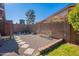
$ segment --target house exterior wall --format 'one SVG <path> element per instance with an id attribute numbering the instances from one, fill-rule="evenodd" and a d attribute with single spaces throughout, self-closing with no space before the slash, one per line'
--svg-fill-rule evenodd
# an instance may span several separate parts
<path id="1" fill-rule="evenodd" d="M 4 25 L 5 21 L 4 23 L 5 19 L 5 13 L 3 12 L 5 12 L 4 8 L 4 4 L 2 3 L 0 3 L 0 33 L 3 37 L 4 33 Z"/>
<path id="2" fill-rule="evenodd" d="M 4 4 L 2 3 L 0 3 L 0 32 L 1 36 L 3 36 L 12 35 L 13 33 L 13 26 L 12 21 L 10 21 L 6 20 L 5 15 L 5 11 Z"/>
<path id="3" fill-rule="evenodd" d="M 12 21 L 0 21 L 0 30 L 1 36 L 3 36 L 12 35 L 13 33 L 13 25 Z"/>
<path id="4" fill-rule="evenodd" d="M 4 36 L 14 35 L 13 34 L 13 25 L 12 21 L 5 21 L 4 28 Z"/>
<path id="5" fill-rule="evenodd" d="M 3 37 L 4 33 L 4 21 L 0 21 L 0 33 Z"/>

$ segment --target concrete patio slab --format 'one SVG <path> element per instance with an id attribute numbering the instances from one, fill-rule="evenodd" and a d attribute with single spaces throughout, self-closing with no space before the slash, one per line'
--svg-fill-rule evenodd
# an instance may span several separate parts
<path id="1" fill-rule="evenodd" d="M 24 55 L 32 55 L 35 49 L 31 48 L 29 48 L 24 51 Z"/>
<path id="2" fill-rule="evenodd" d="M 41 52 L 39 51 L 45 50 L 43 49 L 51 48 L 49 47 L 61 41 L 63 40 L 57 39 L 52 38 L 51 40 L 47 38 L 40 37 L 39 35 L 23 35 L 25 36 L 21 35 L 23 36 L 20 35 L 20 39 L 21 39 L 26 42 L 26 43 L 30 45 L 29 48 L 33 48 L 34 49 L 34 53 L 31 55 L 37 55 Z M 23 53 L 26 55 L 32 54 L 26 51 L 29 51 L 27 50 Z M 38 51 L 39 53 L 37 53 Z"/>
<path id="3" fill-rule="evenodd" d="M 50 40 L 47 38 L 48 39 L 44 38 L 43 38 L 37 35 L 23 35 L 25 36 L 20 36 L 20 38 L 28 44 L 29 44 L 31 48 L 37 49 L 41 47 L 45 46 L 51 43 L 53 43 L 58 39 L 54 39 Z"/>
<path id="4" fill-rule="evenodd" d="M 5 45 L 0 48 L 0 53 L 3 55 L 7 55 L 14 56 L 18 54 L 20 56 L 24 56 L 22 55 L 29 56 L 34 56 L 32 55 L 36 56 L 34 55 L 39 55 L 41 50 L 43 50 L 49 48 L 51 47 L 49 46 L 52 46 L 56 44 L 57 43 L 62 41 L 62 39 L 54 39 L 52 38 L 51 40 L 47 38 L 40 37 L 39 35 L 23 35 L 21 36 L 22 35 L 17 36 L 21 39 L 16 40 L 16 39 L 6 41 L 4 44 Z M 15 52 L 17 53 L 12 53 Z M 8 53 L 9 52 L 11 53 Z M 5 54 L 6 53 L 8 54 Z"/>

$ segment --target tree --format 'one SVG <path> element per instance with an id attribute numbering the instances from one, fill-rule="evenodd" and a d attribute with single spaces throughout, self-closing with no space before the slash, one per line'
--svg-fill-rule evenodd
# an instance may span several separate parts
<path id="1" fill-rule="evenodd" d="M 30 10 L 26 12 L 26 13 L 27 21 L 26 19 L 27 24 L 34 24 L 35 20 L 35 14 L 34 10 L 30 9 Z"/>
<path id="2" fill-rule="evenodd" d="M 79 4 L 78 4 L 69 12 L 68 17 L 68 23 L 71 24 L 72 28 L 73 26 L 74 31 L 78 31 L 79 29 Z"/>

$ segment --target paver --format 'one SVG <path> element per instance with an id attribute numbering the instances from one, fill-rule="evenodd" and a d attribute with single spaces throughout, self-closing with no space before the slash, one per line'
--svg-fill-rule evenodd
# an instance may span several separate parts
<path id="1" fill-rule="evenodd" d="M 2 56 L 18 56 L 18 54 L 14 52 L 9 52 L 11 53 L 6 53 Z"/>
<path id="2" fill-rule="evenodd" d="M 16 40 L 20 39 L 20 37 L 16 36 L 15 38 Z"/>
<path id="3" fill-rule="evenodd" d="M 19 39 L 14 39 L 17 40 L 21 40 Z"/>
<path id="4" fill-rule="evenodd" d="M 27 42 L 22 41 L 24 42 L 20 42 L 17 44 L 22 45 L 26 43 Z"/>
<path id="5" fill-rule="evenodd" d="M 29 48 L 24 51 L 24 55 L 32 55 L 35 50 L 36 49 L 30 48 Z"/>
<path id="6" fill-rule="evenodd" d="M 19 47 L 23 48 L 28 48 L 29 46 L 29 44 L 23 44 L 23 45 Z"/>
<path id="7" fill-rule="evenodd" d="M 16 40 L 17 43 L 22 42 L 22 40 Z"/>

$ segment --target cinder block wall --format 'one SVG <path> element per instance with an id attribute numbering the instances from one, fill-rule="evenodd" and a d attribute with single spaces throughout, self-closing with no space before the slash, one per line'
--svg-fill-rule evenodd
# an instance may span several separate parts
<path id="1" fill-rule="evenodd" d="M 14 33 L 17 32 L 25 31 L 26 29 L 26 25 L 24 24 L 14 24 L 13 27 Z"/>
<path id="2" fill-rule="evenodd" d="M 40 23 L 32 25 L 30 25 L 28 26 L 30 31 L 35 33 L 40 34 L 50 35 L 51 37 L 58 38 L 63 38 L 66 42 L 75 43 L 79 43 L 79 32 L 77 32 L 73 31 L 72 27 L 66 22 L 62 22 L 58 23 L 52 22 L 54 23 Z M 22 25 L 18 24 L 16 26 L 15 24 L 14 31 L 15 32 L 17 32 L 27 30 L 27 26 L 26 25 Z"/>
<path id="3" fill-rule="evenodd" d="M 63 22 L 62 23 L 58 23 L 52 22 L 54 23 L 48 23 L 36 24 L 37 25 L 32 28 L 35 28 L 33 31 L 39 34 L 46 34 L 56 38 L 59 38 L 70 39 L 70 29 L 69 24 L 67 27 L 67 24 Z M 66 34 L 65 35 L 65 33 L 66 33 Z M 65 36 L 66 36 L 66 37 L 65 38 Z"/>
<path id="4" fill-rule="evenodd" d="M 30 30 L 35 33 L 40 34 L 46 34 L 56 38 L 62 38 L 67 42 L 78 43 L 79 40 L 75 40 L 78 38 L 79 38 L 79 32 L 74 32 L 71 26 L 66 22 L 64 22 L 68 19 L 66 17 L 68 13 L 75 5 L 70 5 L 72 6 L 68 6 L 57 13 L 53 15 L 52 15 L 45 20 L 36 24 L 32 25 L 29 25 L 29 30 Z M 25 29 L 25 25 L 15 24 L 14 27 L 14 32 L 17 32 L 22 31 L 27 29 L 27 26 Z M 60 17 L 63 18 L 61 20 L 65 21 L 63 22 L 58 22 L 60 23 L 56 22 L 58 23 L 54 22 L 51 23 L 51 21 L 53 21 L 55 17 L 58 17 L 57 22 Z M 18 29 L 18 30 L 17 31 L 17 29 Z"/>

